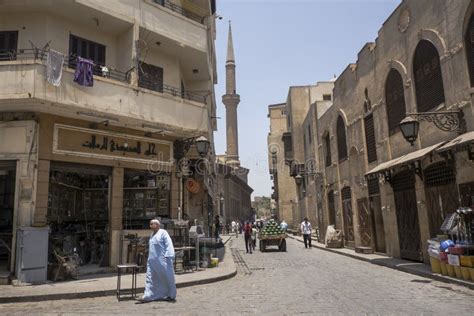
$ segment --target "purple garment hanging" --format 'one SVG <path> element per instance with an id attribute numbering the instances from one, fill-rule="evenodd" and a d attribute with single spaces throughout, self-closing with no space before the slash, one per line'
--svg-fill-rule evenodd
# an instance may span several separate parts
<path id="1" fill-rule="evenodd" d="M 94 62 L 91 60 L 80 57 L 78 57 L 77 60 L 76 68 L 74 76 L 74 81 L 80 85 L 86 86 L 90 87 L 93 86 L 93 72 Z"/>

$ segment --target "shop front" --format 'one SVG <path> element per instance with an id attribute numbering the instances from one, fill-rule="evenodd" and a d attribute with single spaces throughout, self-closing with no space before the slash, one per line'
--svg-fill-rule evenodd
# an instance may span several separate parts
<path id="1" fill-rule="evenodd" d="M 101 272 L 119 263 L 127 254 L 123 244 L 124 235 L 147 236 L 149 233 L 149 220 L 155 218 L 168 219 L 172 217 L 171 210 L 172 199 L 171 192 L 173 145 L 171 140 L 156 139 L 142 136 L 137 132 L 104 126 L 101 130 L 72 120 L 48 117 L 40 121 L 40 141 L 51 144 L 40 149 L 40 160 L 45 167 L 39 172 L 43 175 L 48 174 L 47 179 L 39 178 L 38 185 L 43 187 L 38 191 L 47 191 L 47 207 L 44 218 L 43 224 L 50 227 L 48 260 L 48 278 L 55 281 L 72 277 L 79 273 Z M 41 209 L 38 209 L 34 220 L 42 222 Z M 43 197 L 39 195 L 38 200 L 41 207 Z"/>

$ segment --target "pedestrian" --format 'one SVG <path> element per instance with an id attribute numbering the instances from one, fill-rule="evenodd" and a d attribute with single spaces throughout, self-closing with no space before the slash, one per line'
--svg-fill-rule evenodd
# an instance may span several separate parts
<path id="1" fill-rule="evenodd" d="M 214 222 L 215 228 L 215 236 L 216 242 L 219 237 L 219 235 L 221 227 L 219 216 L 220 215 L 216 215 L 215 218 Z"/>
<path id="2" fill-rule="evenodd" d="M 257 233 L 258 231 L 254 225 L 252 225 L 252 237 L 251 235 L 252 243 L 252 247 L 255 252 L 256 245 Z"/>
<path id="3" fill-rule="evenodd" d="M 300 228 L 303 235 L 304 242 L 305 248 L 311 248 L 311 230 L 312 232 L 311 224 L 306 217 L 305 217 L 303 222 L 301 223 Z"/>
<path id="4" fill-rule="evenodd" d="M 147 264 L 147 268 L 145 286 L 145 291 L 143 297 L 140 301 L 142 303 L 158 300 L 175 301 L 177 292 L 176 287 L 173 262 L 175 254 L 172 241 L 167 231 L 163 229 L 160 229 L 160 222 L 156 219 L 150 220 L 150 227 L 153 232 L 152 233 L 149 240 L 149 252 Z"/>
<path id="5" fill-rule="evenodd" d="M 230 226 L 228 222 L 227 222 L 225 226 L 225 231 L 226 235 L 229 235 L 230 231 Z"/>
<path id="6" fill-rule="evenodd" d="M 282 220 L 282 222 L 280 224 L 281 229 L 285 232 L 286 232 L 288 225 L 285 220 Z"/>
<path id="7" fill-rule="evenodd" d="M 252 225 L 247 221 L 245 224 L 243 229 L 245 242 L 246 250 L 246 252 L 252 254 L 253 245 L 252 244 Z"/>
<path id="8" fill-rule="evenodd" d="M 238 230 L 236 221 L 233 220 L 231 223 L 232 231 L 236 234 L 236 238 L 238 238 Z"/>

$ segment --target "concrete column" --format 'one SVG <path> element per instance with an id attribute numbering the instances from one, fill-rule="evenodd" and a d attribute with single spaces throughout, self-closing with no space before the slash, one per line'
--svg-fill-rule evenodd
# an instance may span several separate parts
<path id="1" fill-rule="evenodd" d="M 110 256 L 110 266 L 115 267 L 119 263 L 120 243 L 120 236 L 122 232 L 122 224 L 123 202 L 123 192 L 124 172 L 124 168 L 120 167 L 115 167 L 112 172 L 111 191 L 108 195 L 111 197 L 109 217 L 110 229 L 111 234 L 110 237 L 110 248 L 109 252 Z"/>
<path id="2" fill-rule="evenodd" d="M 181 181 L 181 178 L 176 177 L 176 173 L 174 172 L 169 176 L 171 177 L 170 182 L 170 215 L 169 213 L 170 218 L 178 218 L 178 210 L 180 199 L 179 181 Z"/>

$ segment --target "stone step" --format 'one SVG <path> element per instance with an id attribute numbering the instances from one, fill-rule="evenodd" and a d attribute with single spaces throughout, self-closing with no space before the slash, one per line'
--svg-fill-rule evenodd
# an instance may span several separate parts
<path id="1" fill-rule="evenodd" d="M 357 253 L 370 254 L 374 253 L 373 249 L 371 247 L 357 246 L 359 247 L 355 247 L 355 252 Z"/>

